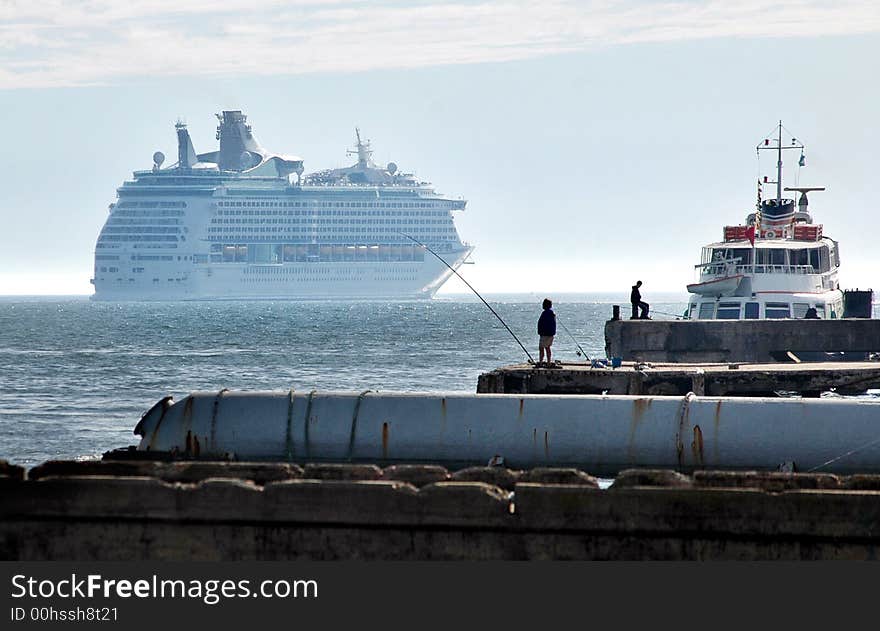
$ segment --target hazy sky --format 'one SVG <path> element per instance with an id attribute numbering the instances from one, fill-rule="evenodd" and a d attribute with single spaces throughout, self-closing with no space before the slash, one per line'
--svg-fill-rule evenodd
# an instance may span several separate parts
<path id="1" fill-rule="evenodd" d="M 175 155 L 174 121 L 185 118 L 199 153 L 215 149 L 213 112 L 242 108 L 267 150 L 304 156 L 307 171 L 346 164 L 356 125 L 372 140 L 378 163 L 392 160 L 448 193 L 470 200 L 456 222 L 463 239 L 476 244 L 475 262 L 462 272 L 481 291 L 580 292 L 626 290 L 637 277 L 644 281 L 643 293 L 684 291 L 704 243 L 720 239 L 723 225 L 741 223 L 754 206 L 756 177 L 774 169 L 769 155 L 758 166 L 754 148 L 779 120 L 808 147 L 799 183 L 825 185 L 829 190 L 811 196 L 812 214 L 842 246 L 842 287 L 880 287 L 875 235 L 880 101 L 880 2 L 869 1 L 685 2 L 546 1 L 450 2 L 238 0 L 182 2 L 178 0 L 0 2 L 0 95 L 4 116 L 0 173 L 3 195 L 0 241 L 0 293 L 91 293 L 94 244 L 118 185 L 136 169 L 149 168 L 154 150 Z M 790 156 L 785 183 L 794 184 L 796 155 Z M 464 286 L 450 280 L 446 291 L 462 291 Z"/>

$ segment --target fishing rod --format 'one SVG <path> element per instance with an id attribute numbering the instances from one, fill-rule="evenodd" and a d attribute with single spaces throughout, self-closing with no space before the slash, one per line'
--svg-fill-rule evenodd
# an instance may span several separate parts
<path id="1" fill-rule="evenodd" d="M 413 237 L 403 232 L 398 233 L 414 242 L 425 249 L 437 258 L 463 282 L 483 303 L 495 316 L 507 330 L 523 350 L 529 359 L 531 363 L 534 363 L 534 359 L 524 345 L 500 316 L 470 284 L 451 266 L 440 255 L 435 252 L 428 246 L 422 243 Z"/>
<path id="2" fill-rule="evenodd" d="M 652 308 L 651 313 L 654 313 L 682 319 L 691 319 L 685 315 L 681 314 L 677 314 L 666 312 L 660 311 Z"/>
<path id="3" fill-rule="evenodd" d="M 582 355 L 588 362 L 592 360 L 590 357 L 582 348 L 576 339 L 560 320 L 557 315 L 556 322 L 566 331 L 579 350 L 577 354 L 580 356 Z"/>

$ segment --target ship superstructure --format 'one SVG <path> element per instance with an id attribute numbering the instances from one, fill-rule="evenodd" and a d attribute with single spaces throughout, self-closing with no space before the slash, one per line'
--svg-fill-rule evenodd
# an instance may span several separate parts
<path id="1" fill-rule="evenodd" d="M 381 168 L 373 162 L 369 141 L 362 140 L 357 129 L 356 164 L 346 168 L 321 171 L 305 176 L 302 158 L 272 153 L 263 149 L 241 111 L 225 111 L 217 115 L 219 150 L 197 155 L 185 123 L 177 122 L 178 161 L 164 168 L 164 154 L 155 152 L 151 170 L 135 171 L 132 180 L 123 183 L 95 246 L 94 300 L 271 299 L 320 298 L 430 298 L 453 272 L 406 235 L 430 247 L 456 270 L 469 257 L 474 247 L 461 241 L 453 221 L 453 212 L 464 210 L 466 201 L 437 193 L 430 184 L 400 171 L 393 162 Z"/>
<path id="2" fill-rule="evenodd" d="M 814 223 L 808 207 L 808 192 L 823 191 L 824 187 L 783 187 L 783 152 L 789 150 L 800 151 L 798 167 L 805 165 L 804 146 L 794 137 L 789 144 L 783 141 L 783 128 L 781 120 L 772 137 L 768 136 L 757 148 L 758 154 L 765 150 L 774 152 L 776 159 L 776 181 L 765 177 L 758 183 L 756 211 L 748 214 L 744 225 L 724 227 L 724 240 L 703 246 L 701 263 L 695 266 L 698 276 L 697 282 L 687 285 L 691 295 L 686 317 L 693 319 L 754 319 L 807 318 L 833 319 L 843 317 L 843 292 L 839 290 L 838 271 L 840 263 L 838 242 L 823 234 L 823 225 Z M 775 197 L 763 199 L 763 187 L 767 184 L 775 185 Z M 783 197 L 783 191 L 799 193 L 799 201 Z"/>

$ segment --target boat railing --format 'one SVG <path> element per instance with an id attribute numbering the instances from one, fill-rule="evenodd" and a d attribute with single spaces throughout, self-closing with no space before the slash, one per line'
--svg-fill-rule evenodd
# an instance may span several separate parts
<path id="1" fill-rule="evenodd" d="M 731 266 L 720 263 L 714 263 L 704 264 L 697 267 L 702 267 L 701 275 L 703 278 L 719 276 L 722 277 L 734 274 L 782 274 L 805 275 L 814 275 L 818 273 L 812 265 L 759 264 L 754 266 L 750 264 Z"/>

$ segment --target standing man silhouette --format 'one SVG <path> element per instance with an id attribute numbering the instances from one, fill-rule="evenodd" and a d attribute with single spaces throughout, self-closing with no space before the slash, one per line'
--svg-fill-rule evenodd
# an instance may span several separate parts
<path id="1" fill-rule="evenodd" d="M 639 279 L 636 284 L 632 286 L 631 297 L 632 312 L 631 319 L 650 319 L 648 315 L 649 311 L 649 304 L 642 301 L 639 289 L 643 283 Z"/>
<path id="2" fill-rule="evenodd" d="M 544 355 L 546 350 L 547 362 L 548 366 L 551 361 L 551 348 L 554 337 L 556 333 L 556 318 L 552 308 L 552 300 L 545 298 L 542 304 L 543 311 L 538 321 L 537 331 L 539 336 L 539 363 L 543 362 Z"/>

